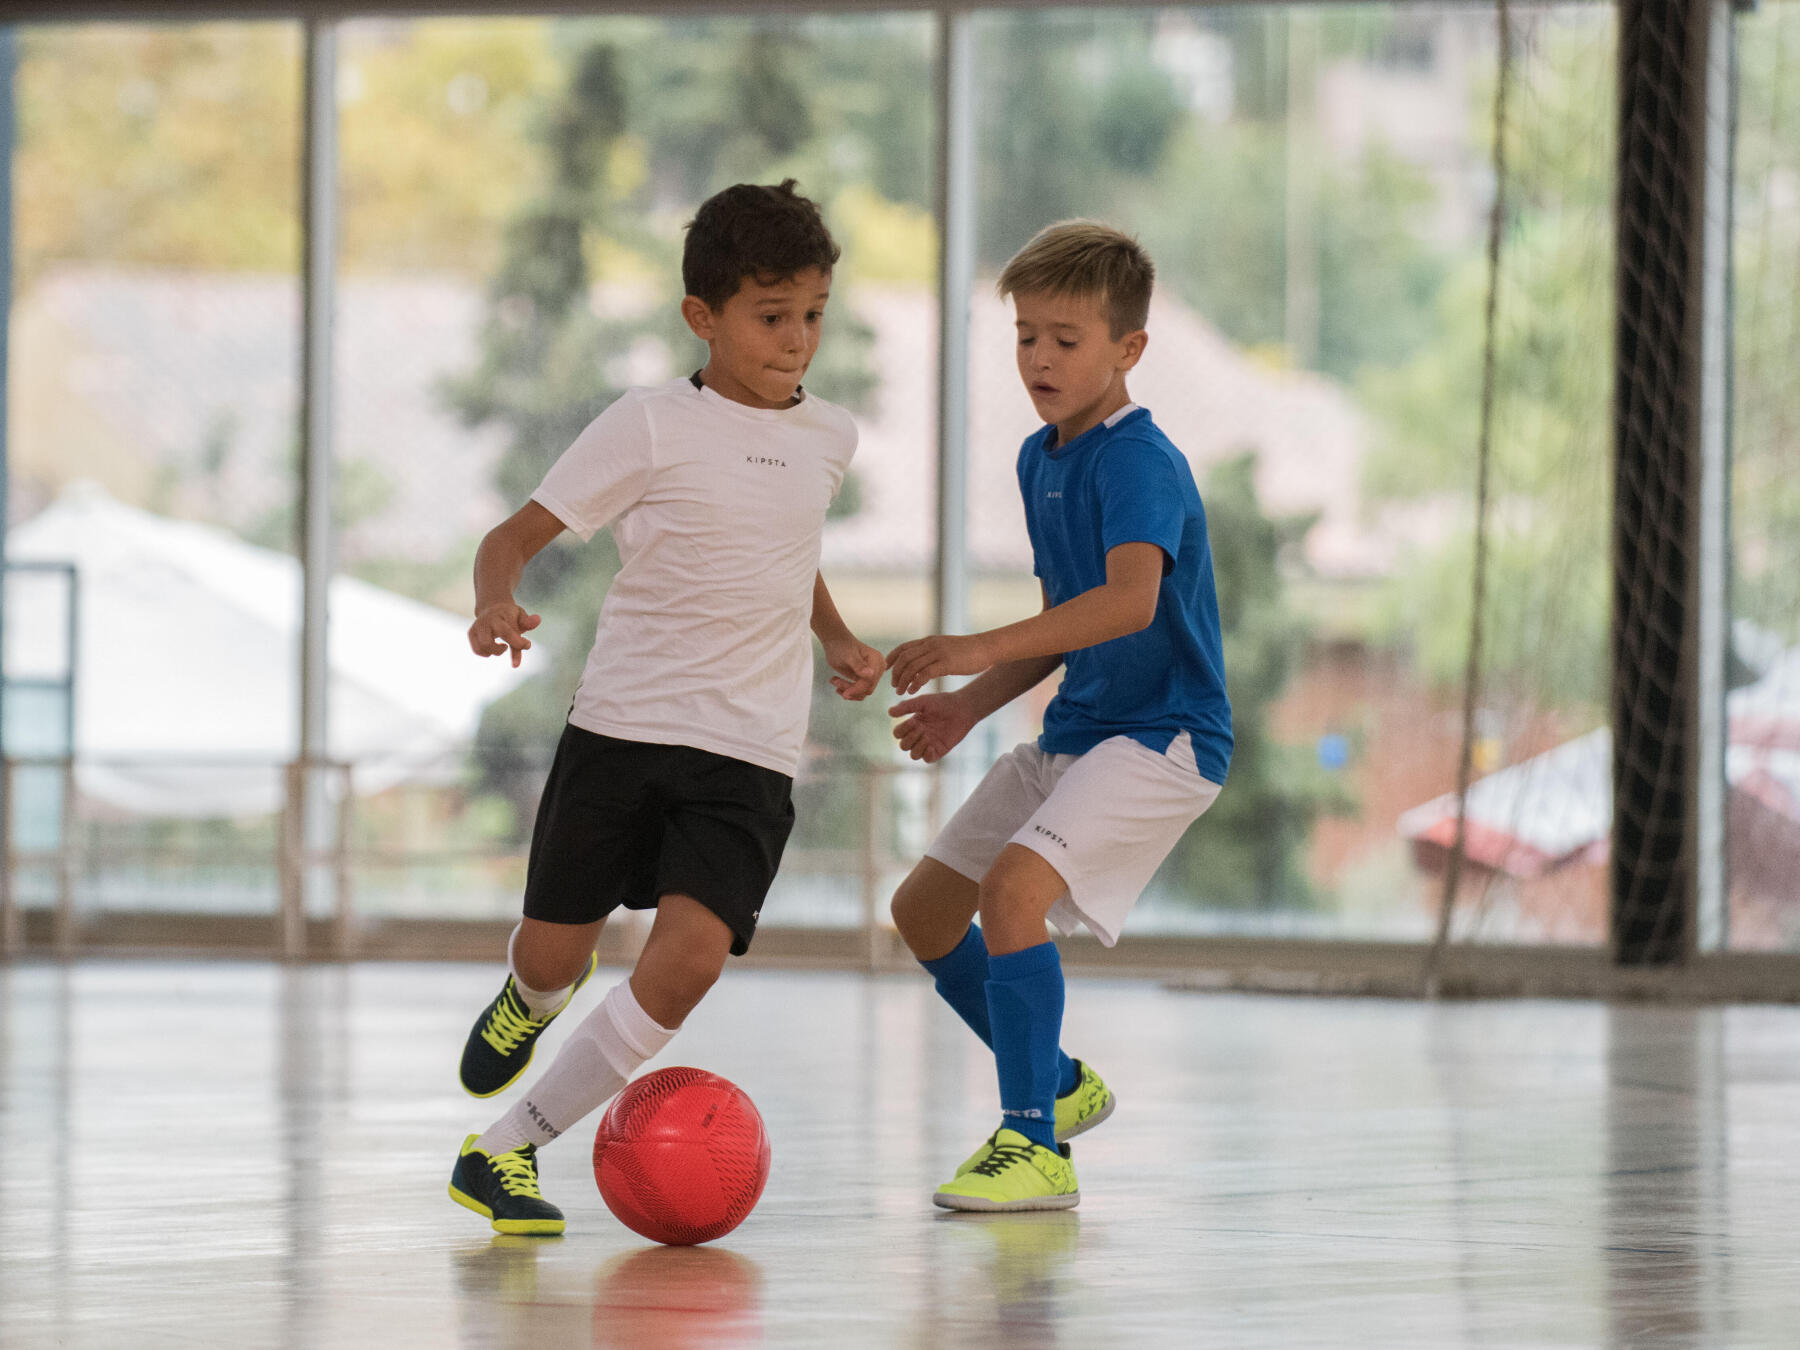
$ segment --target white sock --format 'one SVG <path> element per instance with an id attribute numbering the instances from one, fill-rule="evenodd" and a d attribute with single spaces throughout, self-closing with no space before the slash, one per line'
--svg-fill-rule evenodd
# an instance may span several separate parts
<path id="1" fill-rule="evenodd" d="M 558 1011 L 567 1000 L 573 989 L 572 985 L 551 991 L 541 991 L 530 988 L 519 976 L 515 957 L 516 945 L 522 925 L 515 927 L 509 939 L 508 950 L 508 963 L 518 995 L 532 1018 L 542 1018 L 548 1013 Z"/>
<path id="2" fill-rule="evenodd" d="M 529 1142 L 541 1147 L 562 1134 L 617 1093 L 643 1063 L 662 1049 L 676 1032 L 658 1025 L 639 1005 L 626 980 L 617 984 L 574 1030 L 550 1066 L 519 1102 L 477 1140 L 476 1147 L 495 1156 Z"/>

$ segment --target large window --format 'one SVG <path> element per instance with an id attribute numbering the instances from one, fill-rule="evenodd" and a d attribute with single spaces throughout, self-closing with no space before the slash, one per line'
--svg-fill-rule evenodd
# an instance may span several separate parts
<path id="1" fill-rule="evenodd" d="M 1195 467 L 1213 536 L 1238 744 L 1225 794 L 1180 845 L 1136 919 L 1137 929 L 1419 938 L 1434 922 L 1462 732 L 1460 701 L 1470 626 L 1474 508 L 1497 47 L 1492 12 L 1424 7 L 1284 7 L 992 14 L 981 19 L 981 278 L 974 298 L 972 548 L 986 586 L 1035 605 L 1011 462 L 1033 419 L 1013 369 L 1007 309 L 989 293 L 998 266 L 1043 223 L 1072 216 L 1102 217 L 1140 235 L 1159 267 L 1150 346 L 1130 385 Z M 1501 779 L 1480 798 L 1478 865 L 1462 887 L 1459 935 L 1596 942 L 1604 938 L 1604 756 L 1586 763 L 1604 732 L 1605 539 L 1591 528 L 1606 504 L 1611 179 L 1612 16 L 1601 8 L 1532 8 L 1518 12 L 1509 122 L 1484 665 L 1475 771 Z M 1570 830 L 1565 799 L 1586 792 L 1581 827 Z"/>
<path id="2" fill-rule="evenodd" d="M 75 682 L 75 776 L 64 812 L 58 765 L 18 765 L 13 823 L 28 853 L 71 843 L 77 905 L 269 913 L 277 890 L 273 853 L 285 762 L 297 751 L 293 615 L 300 585 L 292 548 L 297 396 L 299 47 L 294 25 L 27 28 L 17 76 L 16 233 L 10 379 L 10 561 L 75 567 L 79 630 L 44 620 L 69 611 L 53 570 L 16 573 L 9 587 L 8 676 Z M 7 705 L 9 754 L 61 753 L 42 716 L 44 691 L 13 689 Z M 52 903 L 60 869 L 27 864 L 17 873 L 25 906 Z"/>
<path id="3" fill-rule="evenodd" d="M 1727 818 L 1730 944 L 1746 948 L 1800 948 L 1800 912 L 1794 907 L 1796 866 L 1800 864 L 1800 381 L 1794 370 L 1800 335 L 1800 6 L 1773 4 L 1738 18 L 1739 62 L 1733 252 L 1735 365 L 1732 416 L 1732 620 L 1728 675 Z"/>
<path id="4" fill-rule="evenodd" d="M 1605 943 L 1611 749 L 1606 714 L 1617 37 L 1610 6 L 1515 6 L 1505 62 L 1491 7 L 1337 4 L 977 11 L 972 17 L 977 168 L 968 406 L 970 623 L 987 628 L 1038 607 L 1013 458 L 1035 422 L 1014 367 L 1009 307 L 992 293 L 999 267 L 1044 223 L 1089 215 L 1136 233 L 1159 268 L 1149 349 L 1130 386 L 1189 459 L 1209 511 L 1238 741 L 1228 789 L 1156 877 L 1131 931 L 1420 939 L 1433 933 L 1453 842 L 1470 636 L 1481 641 L 1455 936 L 1481 941 Z M 474 542 L 525 499 L 556 454 L 623 388 L 688 372 L 704 355 L 677 317 L 681 229 L 701 200 L 729 182 L 794 177 L 821 205 L 845 252 L 811 388 L 857 414 L 860 453 L 824 535 L 824 572 L 857 633 L 882 648 L 930 629 L 937 525 L 936 16 L 748 13 L 730 17 L 348 19 L 335 26 L 338 126 L 329 741 L 354 908 L 363 915 L 490 918 L 514 914 L 537 793 L 617 559 L 607 539 L 560 542 L 528 572 L 522 599 L 546 617 L 524 668 L 473 658 L 465 643 Z M 16 840 L 22 900 L 269 915 L 297 715 L 302 28 L 293 22 L 21 29 L 10 397 L 10 562 L 6 661 Z M 1800 943 L 1786 884 L 1800 858 L 1800 614 L 1794 346 L 1800 327 L 1800 32 L 1791 2 L 1740 15 L 1734 172 L 1729 812 L 1730 942 L 1765 949 Z M 883 695 L 845 706 L 819 678 L 792 842 L 768 921 L 842 927 L 864 920 L 995 756 L 1035 732 L 1049 686 L 989 721 L 936 773 L 893 749 Z M 72 679 L 76 755 L 67 778 L 58 699 Z M 1494 173 L 1495 99 L 1505 70 L 1504 174 Z M 1489 492 L 1477 559 L 1478 448 L 1487 444 Z M 1497 195 L 1504 205 L 1492 284 L 1487 229 Z"/>

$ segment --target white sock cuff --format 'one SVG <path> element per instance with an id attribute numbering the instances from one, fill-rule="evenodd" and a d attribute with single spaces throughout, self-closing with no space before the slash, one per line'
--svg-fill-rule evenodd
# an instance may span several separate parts
<path id="1" fill-rule="evenodd" d="M 628 1075 L 646 1060 L 658 1053 L 675 1034 L 675 1030 L 662 1027 L 643 1009 L 630 988 L 629 980 L 624 980 L 608 992 L 598 1011 L 604 1014 L 606 1024 L 616 1037 L 622 1048 L 636 1059 L 629 1067 L 614 1060 L 615 1068 Z M 607 1044 L 608 1058 L 612 1059 L 611 1046 Z"/>

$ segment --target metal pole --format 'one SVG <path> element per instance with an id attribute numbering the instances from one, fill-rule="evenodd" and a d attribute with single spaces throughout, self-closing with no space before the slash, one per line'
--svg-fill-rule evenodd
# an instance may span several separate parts
<path id="1" fill-rule="evenodd" d="M 970 309 L 974 281 L 975 217 L 974 65 L 972 16 L 962 10 L 938 10 L 937 80 L 936 208 L 939 245 L 939 312 L 937 512 L 932 629 L 941 633 L 960 633 L 968 630 L 967 495 L 968 376 Z M 930 829 L 935 832 L 942 818 L 946 770 L 941 764 L 931 776 L 927 807 Z"/>
<path id="2" fill-rule="evenodd" d="M 933 628 L 937 632 L 962 633 L 967 627 L 967 555 L 966 522 L 969 334 L 975 246 L 975 169 L 972 17 L 966 12 L 946 9 L 938 11 L 937 92 L 937 225 L 939 237 L 938 487 Z"/>
<path id="3" fill-rule="evenodd" d="M 334 567 L 332 505 L 333 322 L 335 307 L 337 132 L 336 91 L 337 24 L 333 21 L 313 19 L 306 22 L 302 293 L 301 458 L 299 553 L 302 566 L 302 613 L 300 637 L 299 754 L 300 759 L 298 884 L 284 889 L 288 904 L 298 910 L 282 915 L 283 956 L 300 957 L 305 951 L 305 921 L 323 877 L 315 860 L 329 843 L 331 821 L 323 768 L 328 756 L 328 587 Z"/>
<path id="4" fill-rule="evenodd" d="M 1705 742 L 1706 699 L 1723 694 L 1721 680 L 1706 675 L 1705 605 L 1723 605 L 1723 537 L 1703 520 L 1707 475 L 1723 473 L 1721 463 L 1705 466 L 1707 422 L 1724 381 L 1707 370 L 1706 332 L 1722 321 L 1723 274 L 1704 255 L 1726 241 L 1708 222 L 1708 162 L 1718 0 L 1620 0 L 1620 56 L 1614 406 L 1613 612 L 1611 629 L 1614 814 L 1610 863 L 1612 947 L 1619 965 L 1666 966 L 1683 963 L 1699 946 L 1701 812 L 1719 809 Z M 1707 549 L 1720 554 L 1708 581 Z M 1724 658 L 1721 632 L 1710 659 Z M 1708 314 L 1708 286 L 1720 304 Z"/>
<path id="5" fill-rule="evenodd" d="M 16 129 L 15 120 L 16 30 L 10 25 L 0 26 L 0 766 L 5 764 L 8 751 L 5 734 L 6 684 L 4 661 L 5 629 L 6 532 L 9 515 L 10 466 L 8 436 L 10 379 L 9 344 L 13 273 L 13 229 L 12 184 Z M 15 906 L 11 849 L 12 773 L 0 771 L 0 834 L 7 842 L 0 864 L 0 951 L 16 950 L 22 943 L 22 932 Z"/>
<path id="6" fill-rule="evenodd" d="M 1696 782 L 1693 796 L 1697 900 L 1696 948 L 1701 951 L 1721 950 L 1729 941 L 1726 753 L 1729 737 L 1726 690 L 1730 611 L 1730 506 L 1732 318 L 1732 199 L 1735 96 L 1735 16 L 1729 0 L 1710 0 L 1704 86 L 1703 204 L 1699 255 L 1700 379 L 1698 447 L 1699 467 L 1699 547 L 1695 609 L 1698 693 Z"/>

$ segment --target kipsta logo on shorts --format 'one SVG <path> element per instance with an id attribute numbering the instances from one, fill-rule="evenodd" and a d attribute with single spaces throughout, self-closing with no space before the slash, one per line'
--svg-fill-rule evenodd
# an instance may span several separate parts
<path id="1" fill-rule="evenodd" d="M 778 458 L 747 454 L 744 457 L 746 463 L 761 466 L 783 468 L 787 467 L 785 460 Z"/>
<path id="2" fill-rule="evenodd" d="M 1047 838 L 1062 848 L 1067 849 L 1069 845 L 1061 836 L 1041 825 L 1034 824 L 1033 828 L 1035 832 Z"/>

